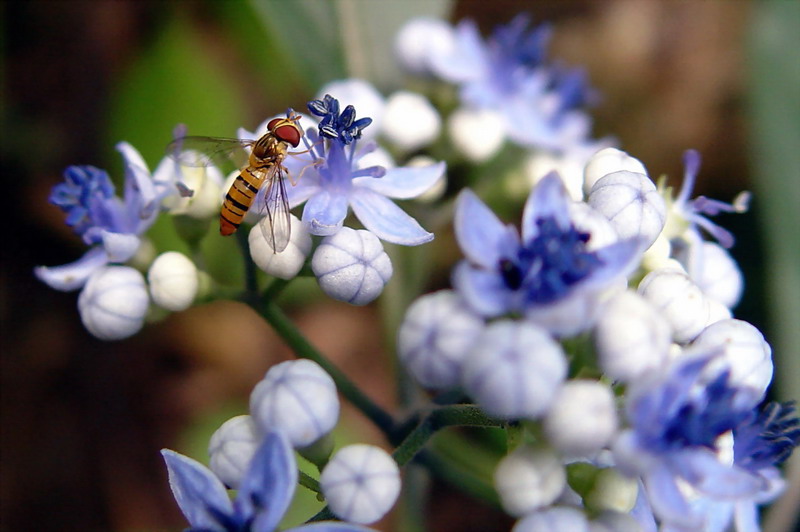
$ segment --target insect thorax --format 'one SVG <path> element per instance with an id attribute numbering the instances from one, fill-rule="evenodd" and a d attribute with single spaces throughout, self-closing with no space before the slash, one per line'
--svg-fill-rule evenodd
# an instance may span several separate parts
<path id="1" fill-rule="evenodd" d="M 272 134 L 268 133 L 260 138 L 253 146 L 250 161 L 250 165 L 258 167 L 271 166 L 279 162 L 285 158 L 287 150 L 287 146 L 285 142 L 281 141 Z"/>

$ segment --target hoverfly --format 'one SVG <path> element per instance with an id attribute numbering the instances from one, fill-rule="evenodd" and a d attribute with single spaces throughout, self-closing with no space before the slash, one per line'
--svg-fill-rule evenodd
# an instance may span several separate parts
<path id="1" fill-rule="evenodd" d="M 258 208 L 268 217 L 269 227 L 261 223 L 261 229 L 274 252 L 279 253 L 285 249 L 290 239 L 291 221 L 285 182 L 288 172 L 283 162 L 289 153 L 288 146 L 297 147 L 304 133 L 298 122 L 301 116 L 289 111 L 286 118 L 275 118 L 268 123 L 267 132 L 257 140 L 242 140 L 226 138 L 195 136 L 185 136 L 172 141 L 167 148 L 168 155 L 184 166 L 207 166 L 215 162 L 232 161 L 240 168 L 239 173 L 226 194 L 220 213 L 220 235 L 227 236 L 233 234 L 238 228 L 262 187 L 266 186 L 263 203 Z"/>

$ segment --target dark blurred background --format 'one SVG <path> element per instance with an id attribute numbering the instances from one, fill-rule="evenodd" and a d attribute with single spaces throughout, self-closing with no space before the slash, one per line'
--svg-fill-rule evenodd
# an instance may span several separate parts
<path id="1" fill-rule="evenodd" d="M 252 129 L 266 117 L 291 106 L 302 108 L 323 82 L 346 76 L 346 60 L 313 65 L 330 29 L 325 21 L 293 20 L 295 8 L 310 2 L 116 1 L 4 1 L 0 7 L 2 26 L 2 180 L 4 195 L 0 304 L 2 392 L 0 526 L 3 530 L 176 530 L 185 526 L 169 492 L 159 448 L 175 447 L 203 460 L 208 435 L 222 420 L 245 411 L 248 393 L 270 365 L 291 355 L 260 318 L 236 302 L 202 305 L 149 326 L 128 341 L 109 343 L 97 341 L 84 330 L 76 310 L 77 294 L 55 292 L 32 277 L 33 266 L 62 264 L 77 259 L 85 248 L 63 223 L 63 214 L 46 201 L 50 190 L 69 164 L 94 164 L 119 177 L 122 165 L 112 147 L 120 140 L 130 141 L 154 168 L 176 122 L 186 122 L 194 133 L 233 136 L 237 126 Z M 485 31 L 527 9 L 536 21 L 553 21 L 555 32 L 551 55 L 572 66 L 585 65 L 602 98 L 594 110 L 596 136 L 615 135 L 624 149 L 644 162 L 653 177 L 667 173 L 676 184 L 682 175 L 681 152 L 690 147 L 700 150 L 704 161 L 696 192 L 729 202 L 743 188 L 756 192 L 751 212 L 719 219 L 738 236 L 733 253 L 744 271 L 747 289 L 735 315 L 758 326 L 773 346 L 780 375 L 776 377 L 776 398 L 800 397 L 798 333 L 798 219 L 800 58 L 798 3 L 791 2 L 533 1 L 418 2 L 341 0 L 344 14 L 402 3 L 405 16 L 439 11 L 453 20 L 472 16 Z M 293 317 L 313 341 L 384 407 L 393 408 L 395 391 L 381 353 L 386 352 L 376 307 L 356 308 L 319 299 L 293 310 Z M 490 509 L 473 504 L 443 482 L 434 481 L 435 499 L 426 512 L 430 530 L 507 530 L 512 523 Z M 394 68 L 372 77 L 383 92 L 396 88 L 400 75 Z M 354 413 L 347 418 L 352 431 L 368 430 L 368 424 Z M 379 527 L 401 529 L 388 518 Z M 785 522 L 775 521 L 773 531 L 787 530 Z M 349 22 L 370 24 L 365 15 Z M 382 440 L 374 433 L 360 439 Z"/>

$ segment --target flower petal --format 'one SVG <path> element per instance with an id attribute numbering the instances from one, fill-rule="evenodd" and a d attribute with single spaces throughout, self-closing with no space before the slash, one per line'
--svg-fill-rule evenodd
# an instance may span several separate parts
<path id="1" fill-rule="evenodd" d="M 360 177 L 353 179 L 353 185 L 366 188 L 385 196 L 398 199 L 405 199 L 417 197 L 432 187 L 444 174 L 446 167 L 444 161 L 424 167 L 401 167 L 388 170 L 382 178 Z"/>
<path id="2" fill-rule="evenodd" d="M 498 261 L 512 250 L 507 248 L 518 247 L 518 240 L 514 229 L 503 225 L 494 213 L 469 189 L 465 189 L 460 193 L 456 203 L 454 226 L 459 245 L 467 258 L 473 263 L 488 269 L 493 269 L 497 267 Z"/>
<path id="3" fill-rule="evenodd" d="M 692 514 L 690 508 L 676 483 L 675 477 L 665 464 L 657 464 L 642 478 L 655 514 L 671 525 L 679 526 L 694 530 L 698 529 L 699 522 L 697 516 Z"/>
<path id="4" fill-rule="evenodd" d="M 199 462 L 168 449 L 161 450 L 168 469 L 170 486 L 177 503 L 186 518 L 194 528 L 213 530 L 224 529 L 216 516 L 232 514 L 233 508 L 224 485 L 213 473 Z"/>
<path id="5" fill-rule="evenodd" d="M 140 238 L 134 234 L 124 233 L 118 233 L 102 230 L 101 235 L 103 246 L 108 255 L 108 261 L 122 263 L 130 259 L 137 251 L 141 242 Z"/>
<path id="6" fill-rule="evenodd" d="M 329 522 L 321 522 L 309 524 L 289 529 L 285 532 L 374 532 L 374 529 L 359 525 L 343 522 L 331 521 Z"/>
<path id="7" fill-rule="evenodd" d="M 731 499 L 751 497 L 758 493 L 764 486 L 764 481 L 759 476 L 752 474 L 743 468 L 723 464 L 714 453 L 706 449 L 701 449 L 694 452 L 682 453 L 679 460 L 675 460 L 676 465 L 679 465 L 682 472 L 689 482 L 700 491 L 714 498 Z"/>
<path id="8" fill-rule="evenodd" d="M 108 255 L 103 248 L 98 246 L 90 249 L 77 261 L 64 265 L 56 267 L 51 267 L 39 266 L 34 269 L 34 273 L 38 279 L 45 283 L 52 288 L 62 291 L 72 291 L 81 288 L 86 282 L 92 273 L 107 263 L 109 259 Z"/>
<path id="9" fill-rule="evenodd" d="M 335 234 L 342 226 L 347 213 L 347 209 L 348 205 L 346 196 L 337 194 L 332 194 L 326 190 L 322 190 L 309 198 L 304 209 L 302 217 L 303 222 L 308 226 L 310 234 L 324 236 Z"/>
<path id="10" fill-rule="evenodd" d="M 361 188 L 353 191 L 350 200 L 353 211 L 365 228 L 383 240 L 392 243 L 410 246 L 419 245 L 430 241 L 434 238 L 433 234 L 423 229 L 417 221 L 384 196 L 368 190 Z"/>
<path id="11" fill-rule="evenodd" d="M 283 517 L 292 499 L 297 482 L 298 474 L 293 449 L 284 435 L 279 432 L 269 432 L 256 452 L 244 477 L 235 503 L 238 514 L 242 517 L 256 517 L 253 526 L 254 531 L 272 532 Z"/>
<path id="12" fill-rule="evenodd" d="M 466 261 L 462 261 L 453 269 L 452 282 L 454 287 L 476 312 L 484 316 L 497 316 L 513 310 L 513 295 L 504 284 L 500 275 L 473 267 Z"/>
<path id="13" fill-rule="evenodd" d="M 289 205 L 292 209 L 306 201 L 320 191 L 320 187 L 315 183 L 309 182 L 302 180 L 295 185 L 287 187 L 287 198 Z"/>
<path id="14" fill-rule="evenodd" d="M 463 20 L 458 24 L 453 33 L 452 45 L 446 50 L 433 49 L 429 61 L 432 68 L 437 74 L 449 81 L 457 83 L 481 78 L 486 75 L 488 64 L 487 50 L 476 24 L 470 20 Z"/>
<path id="15" fill-rule="evenodd" d="M 570 197 L 561 179 L 556 172 L 551 172 L 539 181 L 529 196 L 524 207 L 521 228 L 523 241 L 527 242 L 536 236 L 537 232 L 536 219 L 554 217 L 561 229 L 568 229 L 570 225 L 569 208 Z"/>

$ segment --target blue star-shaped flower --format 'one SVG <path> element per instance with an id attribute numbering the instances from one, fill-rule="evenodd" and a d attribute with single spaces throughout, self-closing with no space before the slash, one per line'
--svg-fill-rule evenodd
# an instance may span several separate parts
<path id="1" fill-rule="evenodd" d="M 210 532 L 273 532 L 288 508 L 294 493 L 298 476 L 293 450 L 286 438 L 278 432 L 268 433 L 256 452 L 242 481 L 235 500 L 231 501 L 223 484 L 209 469 L 194 460 L 168 449 L 161 450 L 169 470 L 169 482 L 177 503 L 192 527 L 188 530 Z M 368 528 L 341 522 L 321 522 L 290 529 L 295 532 L 367 532 Z"/>

